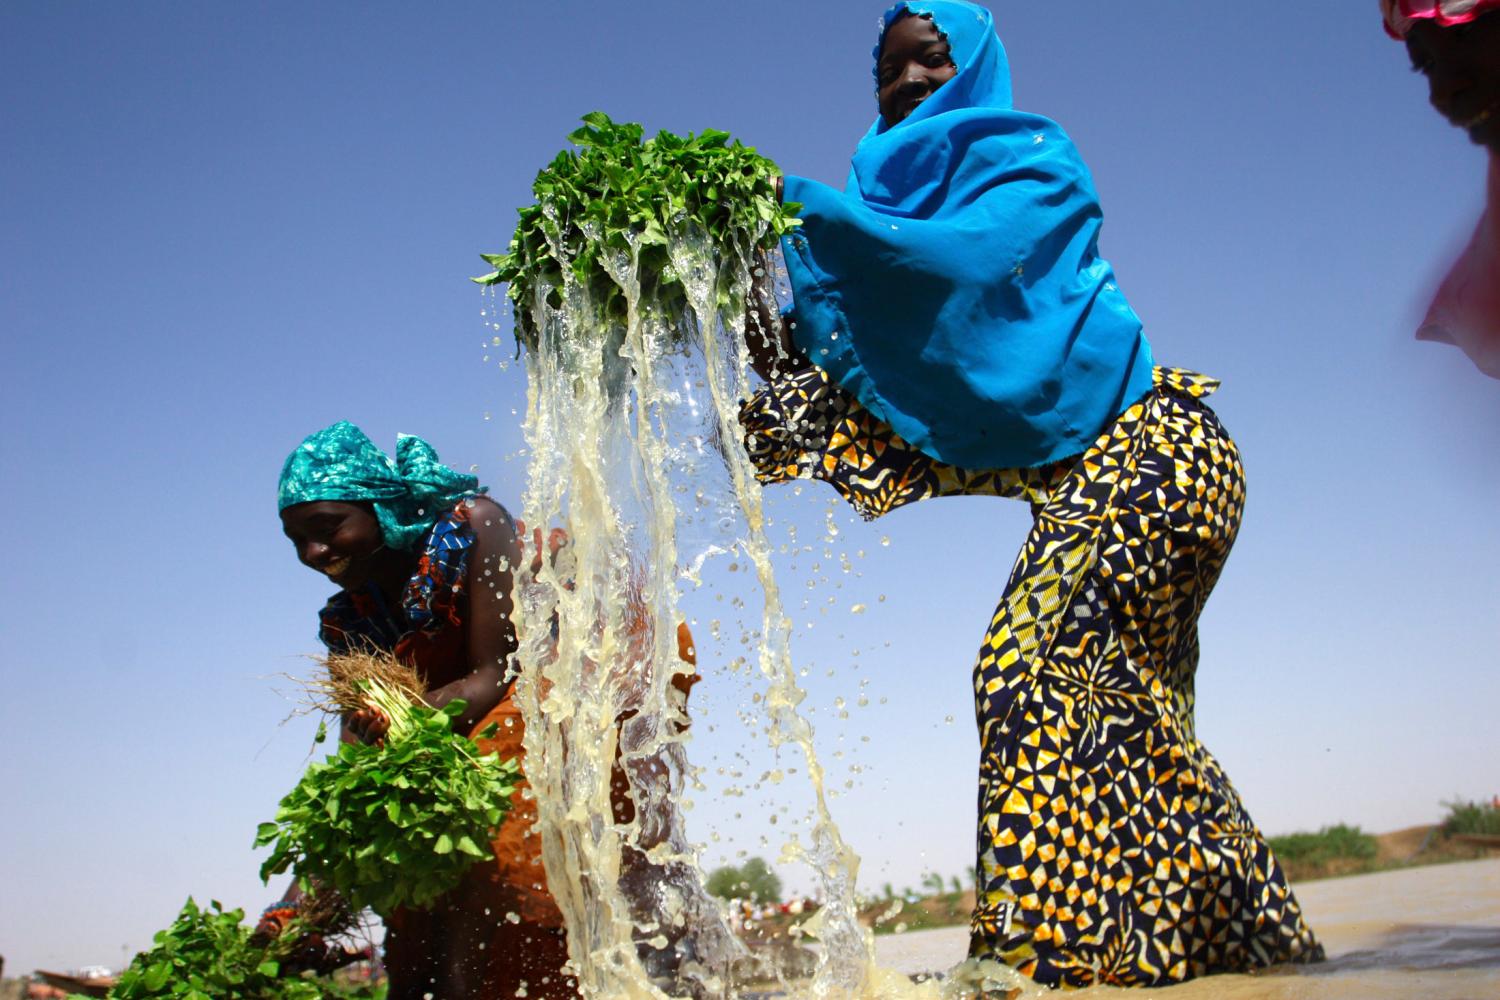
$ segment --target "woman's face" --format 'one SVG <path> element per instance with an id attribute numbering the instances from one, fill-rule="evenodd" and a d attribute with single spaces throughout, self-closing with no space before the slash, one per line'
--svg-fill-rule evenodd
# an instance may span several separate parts
<path id="1" fill-rule="evenodd" d="M 885 33 L 877 69 L 879 111 L 888 128 L 905 119 L 918 105 L 957 73 L 949 45 L 942 37 L 931 20 L 923 16 L 906 15 L 892 24 Z"/>
<path id="2" fill-rule="evenodd" d="M 284 534 L 292 541 L 303 564 L 324 574 L 337 585 L 346 590 L 361 587 L 371 579 L 379 565 L 379 555 L 385 551 L 380 525 L 371 508 L 366 505 L 336 501 L 315 501 L 291 506 L 281 512 Z"/>
<path id="3" fill-rule="evenodd" d="M 1453 124 L 1466 130 L 1473 142 L 1500 153 L 1500 12 L 1490 12 L 1465 25 L 1440 27 L 1429 21 L 1417 22 L 1407 35 L 1406 44 L 1414 68 L 1427 78 L 1432 105 Z"/>

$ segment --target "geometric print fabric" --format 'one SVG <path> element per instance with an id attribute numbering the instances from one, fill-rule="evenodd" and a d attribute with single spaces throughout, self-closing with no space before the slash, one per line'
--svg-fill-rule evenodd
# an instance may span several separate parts
<path id="1" fill-rule="evenodd" d="M 1243 510 L 1244 486 L 1238 450 L 1202 398 L 1218 387 L 1216 381 L 1184 370 L 1157 368 L 1152 392 L 1125 411 L 1083 456 L 1038 469 L 966 470 L 944 465 L 913 449 L 818 369 L 779 378 L 744 405 L 741 416 L 750 453 L 763 483 L 813 477 L 828 482 L 868 520 L 928 496 L 983 494 L 1028 500 L 1035 517 L 974 667 L 975 706 L 981 741 L 976 907 L 971 924 L 971 956 L 1000 960 L 1048 986 L 1154 985 L 1323 957 L 1283 874 L 1224 772 L 1196 735 L 1193 719 L 1198 617 L 1233 544 Z"/>

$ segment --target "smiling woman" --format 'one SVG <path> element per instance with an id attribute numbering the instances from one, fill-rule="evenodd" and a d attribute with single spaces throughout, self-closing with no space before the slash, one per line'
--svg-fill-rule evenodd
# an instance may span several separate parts
<path id="1" fill-rule="evenodd" d="M 880 114 L 888 126 L 903 120 L 935 90 L 952 79 L 957 73 L 948 40 L 934 25 L 930 15 L 902 18 L 886 32 L 877 67 L 877 83 Z"/>
<path id="2" fill-rule="evenodd" d="M 321 639 L 332 654 L 368 648 L 392 654 L 418 671 L 427 688 L 426 701 L 438 708 L 458 698 L 467 703 L 454 728 L 474 738 L 483 751 L 522 761 L 524 724 L 512 699 L 508 666 L 517 644 L 511 619 L 513 574 L 523 561 L 519 533 L 506 510 L 483 494 L 475 478 L 449 470 L 422 438 L 400 436 L 394 463 L 353 424 L 343 421 L 307 437 L 283 465 L 278 500 L 283 528 L 302 563 L 322 573 L 340 588 L 321 611 Z M 425 997 L 470 998 L 526 994 L 537 998 L 575 995 L 561 967 L 568 957 L 560 913 L 548 892 L 538 839 L 532 831 L 536 810 L 518 787 L 511 800 L 512 813 L 494 838 L 494 861 L 474 866 L 456 889 L 428 910 L 398 909 L 387 918 L 385 957 L 392 999 Z M 356 712 L 345 718 L 344 739 L 377 740 L 384 735 L 388 720 L 374 712 Z M 494 723 L 493 736 L 479 736 Z"/>

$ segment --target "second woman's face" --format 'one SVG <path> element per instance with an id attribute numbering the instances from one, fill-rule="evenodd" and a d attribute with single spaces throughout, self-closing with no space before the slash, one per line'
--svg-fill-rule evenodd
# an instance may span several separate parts
<path id="1" fill-rule="evenodd" d="M 315 501 L 291 506 L 281 512 L 284 533 L 294 544 L 299 560 L 305 565 L 322 573 L 343 589 L 357 588 L 370 580 L 377 568 L 380 555 L 385 549 L 379 523 L 373 512 L 365 505 L 336 501 Z"/>
<path id="2" fill-rule="evenodd" d="M 1453 124 L 1465 130 L 1474 142 L 1500 153 L 1500 12 L 1491 12 L 1465 25 L 1439 27 L 1428 21 L 1418 22 L 1407 35 L 1406 43 L 1413 67 L 1427 78 L 1432 105 Z"/>
<path id="3" fill-rule="evenodd" d="M 931 20 L 920 16 L 908 15 L 893 23 L 885 33 L 877 69 L 879 111 L 887 126 L 892 126 L 903 120 L 936 90 L 955 76 L 957 72 L 948 42 L 943 38 Z"/>

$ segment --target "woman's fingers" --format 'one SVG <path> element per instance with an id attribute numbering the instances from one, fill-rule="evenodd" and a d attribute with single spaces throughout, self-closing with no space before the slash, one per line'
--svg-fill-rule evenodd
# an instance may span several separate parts
<path id="1" fill-rule="evenodd" d="M 350 730 L 364 743 L 375 744 L 383 740 L 389 729 L 390 721 L 384 713 L 372 708 L 364 708 L 356 711 L 349 716 L 347 724 Z"/>

